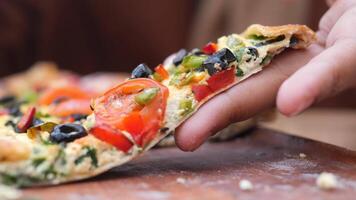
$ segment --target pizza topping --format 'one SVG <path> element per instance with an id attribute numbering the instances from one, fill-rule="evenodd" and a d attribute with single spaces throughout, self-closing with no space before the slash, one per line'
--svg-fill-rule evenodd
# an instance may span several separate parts
<path id="1" fill-rule="evenodd" d="M 96 126 L 103 126 L 108 128 L 99 128 L 100 131 L 96 131 L 94 135 L 98 138 L 112 144 L 116 143 L 114 135 L 116 136 L 115 132 L 126 132 L 130 134 L 137 145 L 143 146 L 152 140 L 155 136 L 163 122 L 167 99 L 168 97 L 168 88 L 153 80 L 149 79 L 133 79 L 125 82 L 112 89 L 94 101 L 93 105 L 96 122 Z M 114 133 L 106 129 L 115 129 Z M 107 137 L 112 139 L 113 141 L 108 141 Z M 100 136 L 102 131 L 105 136 Z M 119 136 L 120 141 L 123 136 Z"/>
<path id="2" fill-rule="evenodd" d="M 63 143 L 61 142 L 67 143 L 71 142 L 82 137 L 83 137 L 87 136 L 87 132 L 84 127 L 78 124 L 71 124 L 67 123 L 69 124 L 63 124 L 55 126 L 53 130 L 50 134 L 50 140 L 55 143 Z"/>
<path id="3" fill-rule="evenodd" d="M 236 59 L 235 55 L 228 49 L 227 48 L 223 48 L 214 54 L 208 57 L 203 63 L 203 67 L 207 70 L 210 75 L 212 75 L 220 71 L 224 70 L 228 68 L 230 63 L 231 63 L 237 60 Z"/>
<path id="4" fill-rule="evenodd" d="M 261 63 L 260 64 L 264 66 L 269 64 L 271 61 L 273 57 L 273 55 L 268 53 L 263 59 Z"/>
<path id="5" fill-rule="evenodd" d="M 180 114 L 184 115 L 188 114 L 193 111 L 193 103 L 192 99 L 183 99 L 179 104 L 179 109 L 183 112 Z"/>
<path id="6" fill-rule="evenodd" d="M 87 115 L 81 114 L 77 114 L 79 113 L 70 115 L 70 118 L 74 121 L 72 122 L 79 121 L 83 120 L 87 118 Z"/>
<path id="7" fill-rule="evenodd" d="M 195 98 L 198 102 L 202 100 L 208 96 L 213 93 L 211 89 L 210 89 L 208 85 L 201 85 L 195 84 L 197 85 L 192 85 L 192 91 L 195 97 Z"/>
<path id="8" fill-rule="evenodd" d="M 15 102 L 16 101 L 16 97 L 11 95 L 7 95 L 9 96 L 4 96 L 0 98 L 0 105 L 4 105 Z"/>
<path id="9" fill-rule="evenodd" d="M 290 42 L 289 47 L 293 47 L 297 45 L 299 43 L 299 39 L 294 35 L 290 38 Z"/>
<path id="10" fill-rule="evenodd" d="M 247 50 L 246 54 L 251 56 L 245 61 L 248 62 L 249 62 L 253 59 L 255 62 L 256 60 L 259 56 L 258 50 L 256 48 L 252 47 L 248 47 Z"/>
<path id="11" fill-rule="evenodd" d="M 196 100 L 199 101 L 203 100 L 211 94 L 224 88 L 234 82 L 235 78 L 235 67 L 230 67 L 232 68 L 219 72 L 218 72 L 212 76 L 206 81 L 208 85 L 194 85 L 192 86 L 192 90 Z"/>
<path id="12" fill-rule="evenodd" d="M 173 60 L 173 64 L 176 66 L 180 65 L 182 62 L 185 56 L 187 55 L 187 51 L 184 49 L 179 50 L 176 54 L 174 59 Z"/>
<path id="13" fill-rule="evenodd" d="M 87 158 L 91 159 L 91 165 L 95 167 L 98 167 L 98 163 L 97 152 L 95 148 L 89 146 L 85 146 L 84 148 L 83 146 L 84 153 L 85 154 L 83 154 L 77 158 L 74 162 L 77 166 L 78 165 L 80 164 Z"/>
<path id="14" fill-rule="evenodd" d="M 152 76 L 152 70 L 144 63 L 140 64 L 132 71 L 131 77 L 132 79 L 139 78 L 148 78 L 151 74 Z"/>
<path id="15" fill-rule="evenodd" d="M 183 60 L 182 64 L 184 68 L 183 70 L 192 70 L 197 69 L 202 66 L 203 62 L 208 58 L 205 56 L 201 56 L 191 55 L 187 55 Z"/>
<path id="16" fill-rule="evenodd" d="M 35 139 L 38 135 L 42 142 L 47 144 L 48 142 L 43 139 L 39 133 L 42 131 L 48 132 L 48 133 L 52 132 L 55 126 L 57 126 L 57 124 L 52 122 L 42 122 L 41 124 L 37 124 L 32 126 L 32 127 L 27 130 L 27 136 L 31 139 Z"/>
<path id="17" fill-rule="evenodd" d="M 260 57 L 259 56 L 258 50 L 256 48 L 252 47 L 248 47 L 247 49 L 248 49 L 247 55 L 248 54 L 256 58 Z"/>
<path id="18" fill-rule="evenodd" d="M 39 104 L 42 105 L 49 105 L 53 103 L 59 99 L 61 99 L 61 101 L 59 102 L 65 101 L 68 99 L 90 99 L 91 95 L 84 91 L 80 88 L 72 85 L 68 86 L 64 86 L 52 88 L 50 88 L 43 92 L 43 93 L 39 98 Z"/>
<path id="19" fill-rule="evenodd" d="M 30 107 L 26 112 L 21 118 L 17 125 L 17 128 L 19 132 L 24 133 L 26 132 L 28 128 L 32 125 L 35 116 L 36 110 L 36 108 L 34 107 Z"/>
<path id="20" fill-rule="evenodd" d="M 147 88 L 149 89 L 145 89 L 137 95 L 136 94 L 135 99 L 136 103 L 137 103 L 142 106 L 148 105 L 155 97 L 159 91 L 159 88 Z"/>
<path id="21" fill-rule="evenodd" d="M 215 92 L 224 88 L 233 83 L 235 79 L 235 69 L 236 68 L 232 67 L 231 68 L 217 73 L 210 77 L 207 81 L 209 88 L 214 92 Z"/>
<path id="22" fill-rule="evenodd" d="M 155 74 L 154 72 L 153 76 L 157 81 L 161 81 L 167 79 L 169 77 L 169 73 L 167 72 L 162 64 L 158 65 L 155 69 Z"/>
<path id="23" fill-rule="evenodd" d="M 190 54 L 200 56 L 198 55 L 202 55 L 205 53 L 203 51 L 198 48 L 195 48 L 191 50 Z"/>
<path id="24" fill-rule="evenodd" d="M 115 130 L 105 125 L 99 125 L 90 129 L 90 134 L 94 135 L 97 138 L 112 145 L 116 148 L 124 152 L 128 152 L 131 148 L 133 145 L 133 143 L 124 135 L 119 131 L 117 130 Z"/>
<path id="25" fill-rule="evenodd" d="M 262 42 L 260 42 L 254 45 L 257 47 L 259 47 L 271 44 L 282 41 L 286 38 L 285 35 L 281 35 L 275 38 L 269 39 Z"/>
<path id="26" fill-rule="evenodd" d="M 239 77 L 245 76 L 244 75 L 244 74 L 243 70 L 238 67 L 237 67 L 235 75 Z"/>
<path id="27" fill-rule="evenodd" d="M 210 55 L 216 52 L 218 47 L 217 48 L 217 44 L 212 42 L 210 42 L 204 46 L 203 49 L 202 49 L 205 54 Z"/>
<path id="28" fill-rule="evenodd" d="M 49 109 L 49 113 L 55 116 L 62 117 L 69 117 L 74 114 L 87 115 L 88 115 L 92 113 L 92 111 L 90 108 L 90 99 L 68 99 L 56 105 L 51 105 Z"/>

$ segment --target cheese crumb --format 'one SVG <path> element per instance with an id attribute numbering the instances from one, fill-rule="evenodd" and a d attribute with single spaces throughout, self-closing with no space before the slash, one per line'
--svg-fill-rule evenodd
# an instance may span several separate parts
<path id="1" fill-rule="evenodd" d="M 249 191 L 253 189 L 253 184 L 248 180 L 243 179 L 243 181 L 242 179 L 239 183 L 239 186 L 241 190 Z"/>
<path id="2" fill-rule="evenodd" d="M 334 189 L 338 187 L 338 182 L 337 178 L 334 174 L 325 172 L 322 172 L 318 177 L 316 181 L 317 186 L 321 189 L 330 190 L 330 189 Z"/>
<path id="3" fill-rule="evenodd" d="M 307 157 L 306 154 L 302 153 L 300 153 L 299 156 L 301 158 L 306 158 Z"/>
<path id="4" fill-rule="evenodd" d="M 176 182 L 181 184 L 185 184 L 187 182 L 186 179 L 185 179 L 181 177 L 180 177 L 176 179 Z"/>

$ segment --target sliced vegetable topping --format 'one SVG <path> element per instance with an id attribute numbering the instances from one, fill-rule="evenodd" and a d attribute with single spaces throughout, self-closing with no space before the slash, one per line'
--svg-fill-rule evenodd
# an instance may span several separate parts
<path id="1" fill-rule="evenodd" d="M 0 104 L 1 106 L 7 104 L 12 103 L 16 101 L 16 97 L 11 95 L 7 96 L 4 96 L 0 97 Z"/>
<path id="2" fill-rule="evenodd" d="M 95 167 L 98 167 L 98 163 L 97 152 L 95 148 L 89 146 L 85 146 L 83 149 L 85 150 L 85 153 L 77 158 L 74 162 L 77 166 L 78 165 L 83 162 L 85 158 L 90 158 L 91 160 L 91 165 Z"/>
<path id="3" fill-rule="evenodd" d="M 161 80 L 162 79 L 163 80 L 168 78 L 169 77 L 169 73 L 167 72 L 162 64 L 158 65 L 155 69 L 155 73 L 157 77 L 157 74 Z"/>
<path id="4" fill-rule="evenodd" d="M 203 67 L 207 70 L 210 75 L 212 75 L 220 71 L 224 70 L 228 68 L 230 63 L 231 63 L 237 60 L 236 59 L 235 55 L 228 49 L 227 48 L 223 48 L 214 54 L 208 57 L 203 63 Z"/>
<path id="5" fill-rule="evenodd" d="M 229 85 L 234 82 L 235 78 L 235 67 L 230 67 L 232 68 L 217 73 L 210 77 L 207 81 L 208 85 L 194 85 L 192 86 L 192 90 L 197 101 L 201 101 L 202 100 L 214 92 L 218 91 Z"/>
<path id="6" fill-rule="evenodd" d="M 163 121 L 168 95 L 168 89 L 160 83 L 150 79 L 134 79 L 125 82 L 112 89 L 94 101 L 93 107 L 96 120 L 96 126 L 100 126 L 104 125 L 106 127 L 123 132 L 124 131 L 128 132 L 139 146 L 144 146 L 154 138 L 160 127 Z M 116 142 L 110 142 L 106 140 L 105 141 L 111 144 Z"/>
<path id="7" fill-rule="evenodd" d="M 210 42 L 204 46 L 203 49 L 202 49 L 205 54 L 210 55 L 216 52 L 218 47 L 217 48 L 217 44 L 212 42 Z"/>
<path id="8" fill-rule="evenodd" d="M 132 71 L 131 77 L 132 79 L 139 78 L 148 78 L 151 74 L 152 76 L 152 70 L 144 63 L 140 64 Z"/>
<path id="9" fill-rule="evenodd" d="M 65 86 L 53 88 L 50 88 L 43 92 L 39 99 L 39 104 L 42 105 L 49 105 L 53 103 L 57 100 L 60 99 L 64 99 L 63 101 L 67 100 L 68 99 L 90 99 L 91 97 L 91 95 L 79 88 L 71 85 L 72 86 Z"/>
<path id="10" fill-rule="evenodd" d="M 205 98 L 211 94 L 212 94 L 212 90 L 210 89 L 208 85 L 192 85 L 192 90 L 196 100 L 199 101 L 203 100 Z"/>
<path id="11" fill-rule="evenodd" d="M 243 76 L 244 76 L 244 74 L 243 70 L 238 67 L 237 66 L 236 72 L 236 76 L 240 77 Z"/>
<path id="12" fill-rule="evenodd" d="M 159 88 L 147 88 L 149 89 L 145 89 L 137 95 L 136 94 L 135 99 L 136 103 L 137 103 L 142 106 L 148 105 L 155 97 L 159 91 Z"/>
<path id="13" fill-rule="evenodd" d="M 290 39 L 289 47 L 293 47 L 292 48 L 296 46 L 299 42 L 299 40 L 294 34 Z"/>
<path id="14" fill-rule="evenodd" d="M 90 99 L 70 99 L 59 103 L 55 105 L 52 105 L 49 109 L 49 113 L 56 116 L 61 117 L 69 117 L 74 114 L 88 115 L 92 113 L 92 111 L 90 108 Z"/>
<path id="15" fill-rule="evenodd" d="M 84 127 L 78 124 L 71 124 L 67 123 L 69 124 L 63 124 L 55 126 L 53 130 L 50 134 L 50 140 L 55 143 L 63 143 L 61 142 L 67 143 L 71 142 L 82 137 L 83 137 L 87 136 L 87 132 Z"/>
<path id="16" fill-rule="evenodd" d="M 174 59 L 173 60 L 173 64 L 176 66 L 180 65 L 182 62 L 185 56 L 187 55 L 187 51 L 184 49 L 179 50 L 176 54 Z"/>
<path id="17" fill-rule="evenodd" d="M 232 68 L 219 72 L 210 77 L 207 81 L 209 88 L 214 92 L 218 91 L 218 90 L 222 89 L 227 86 L 234 82 L 235 78 L 235 69 L 233 66 Z"/>
<path id="18" fill-rule="evenodd" d="M 28 128 L 32 125 L 35 115 L 36 111 L 36 108 L 34 107 L 30 107 L 26 112 L 21 118 L 17 125 L 17 130 L 18 128 L 19 132 L 24 133 L 26 132 Z"/>
<path id="19" fill-rule="evenodd" d="M 100 126 L 96 126 L 91 129 L 90 130 L 90 134 L 94 135 L 97 138 L 112 145 L 118 149 L 126 153 L 129 149 L 130 150 L 133 145 L 131 141 L 126 138 L 120 131 L 116 130 L 104 125 L 98 125 Z"/>
<path id="20" fill-rule="evenodd" d="M 193 55 L 190 55 L 186 56 L 183 60 L 182 64 L 185 68 L 187 70 L 193 70 L 198 68 L 202 66 L 203 62 L 208 58 L 205 56 L 199 56 Z"/>
<path id="21" fill-rule="evenodd" d="M 255 44 L 256 47 L 264 46 L 267 45 L 282 41 L 286 38 L 285 35 L 281 35 L 275 38 L 271 39 Z"/>
<path id="22" fill-rule="evenodd" d="M 193 111 L 193 103 L 192 99 L 185 99 L 181 100 L 181 101 L 179 105 L 179 109 L 182 110 L 183 110 L 182 116 L 183 115 L 184 115 L 188 114 Z"/>

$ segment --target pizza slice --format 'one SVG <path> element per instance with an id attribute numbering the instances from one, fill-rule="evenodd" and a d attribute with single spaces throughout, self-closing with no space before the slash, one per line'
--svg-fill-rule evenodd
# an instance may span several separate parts
<path id="1" fill-rule="evenodd" d="M 272 58 L 287 48 L 299 49 L 306 48 L 315 40 L 315 33 L 305 26 L 297 25 L 290 25 L 274 27 L 269 27 L 258 25 L 251 25 L 242 35 L 234 34 L 222 37 L 215 43 L 210 43 L 201 49 L 195 49 L 189 52 L 181 50 L 156 67 L 153 71 L 145 64 L 141 64 L 134 69 L 130 79 L 112 88 L 93 100 L 90 105 L 84 106 L 85 112 L 89 116 L 74 118 L 71 112 L 59 114 L 65 107 L 74 112 L 83 105 L 79 103 L 64 107 L 53 113 L 53 105 L 67 103 L 72 100 L 87 102 L 92 96 L 80 88 L 75 87 L 50 89 L 40 93 L 39 100 L 18 106 L 17 114 L 10 112 L 8 104 L 14 104 L 19 103 L 11 99 L 2 99 L 3 113 L 0 118 L 0 178 L 3 183 L 21 186 L 28 186 L 48 184 L 55 184 L 92 177 L 129 161 L 156 145 L 160 140 L 171 133 L 203 104 L 211 98 L 261 70 L 271 62 Z"/>

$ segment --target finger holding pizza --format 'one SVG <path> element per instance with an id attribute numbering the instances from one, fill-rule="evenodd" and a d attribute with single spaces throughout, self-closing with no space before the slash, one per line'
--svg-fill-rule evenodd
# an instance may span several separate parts
<path id="1" fill-rule="evenodd" d="M 356 86 L 355 76 L 356 74 L 356 38 L 354 34 L 356 30 L 354 25 L 356 21 L 356 1 L 350 0 L 341 0 L 339 1 L 333 1 L 332 7 L 321 19 L 318 34 L 318 43 L 311 46 L 306 50 L 302 52 L 288 52 L 275 59 L 263 74 L 259 74 L 253 77 L 248 81 L 242 83 L 232 88 L 228 91 L 207 102 L 200 110 L 179 128 L 175 135 L 178 146 L 182 149 L 188 151 L 196 150 L 207 138 L 232 122 L 237 122 L 252 116 L 276 104 L 279 111 L 288 116 L 295 116 L 314 104 L 326 98 L 331 97 L 345 90 Z M 208 115 L 212 110 L 220 110 L 214 115 Z"/>

